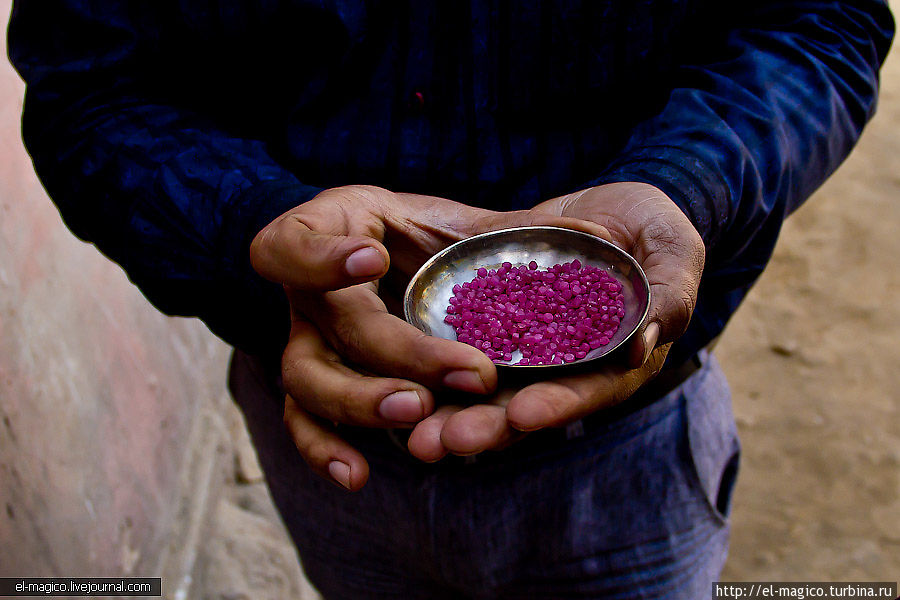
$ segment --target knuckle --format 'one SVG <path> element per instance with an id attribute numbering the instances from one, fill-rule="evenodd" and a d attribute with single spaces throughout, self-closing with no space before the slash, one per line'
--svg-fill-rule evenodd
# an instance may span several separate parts
<path id="1" fill-rule="evenodd" d="M 348 185 L 335 188 L 332 189 L 340 194 L 341 199 L 351 204 L 357 204 L 368 207 L 378 206 L 383 199 L 391 194 L 388 190 L 376 186 L 368 185 Z"/>
<path id="2" fill-rule="evenodd" d="M 691 294 L 684 293 L 673 298 L 667 321 L 669 326 L 677 338 L 683 335 L 687 329 L 693 313 L 696 303 L 695 299 Z"/>
<path id="3" fill-rule="evenodd" d="M 696 302 L 695 297 L 689 294 L 682 294 L 677 301 L 679 315 L 683 321 L 688 321 L 693 313 L 695 308 Z"/>
<path id="4" fill-rule="evenodd" d="M 358 420 L 353 406 L 358 399 L 352 391 L 346 390 L 342 390 L 330 403 L 334 420 L 346 424 L 355 424 Z"/>
<path id="5" fill-rule="evenodd" d="M 426 335 L 424 332 L 417 330 L 412 333 L 412 337 L 409 342 L 410 351 L 406 354 L 412 359 L 411 366 L 414 373 L 429 373 L 434 371 L 441 370 L 443 361 L 442 357 L 446 357 L 448 349 L 441 339 Z"/>
<path id="6" fill-rule="evenodd" d="M 680 218 L 674 220 L 666 219 L 658 219 L 645 225 L 642 235 L 648 248 L 652 252 L 664 252 L 679 257 L 688 267 L 691 273 L 699 277 L 705 265 L 705 246 L 701 237 L 691 222 L 679 210 L 678 214 Z"/>
<path id="7" fill-rule="evenodd" d="M 642 232 L 646 245 L 651 252 L 663 251 L 676 254 L 682 254 L 684 249 L 684 242 L 675 224 L 666 219 L 658 219 L 646 224 Z"/>
<path id="8" fill-rule="evenodd" d="M 332 329 L 333 333 L 333 341 L 339 353 L 353 359 L 358 359 L 361 355 L 365 354 L 366 337 L 362 326 L 358 320 L 351 318 L 347 315 L 338 314 L 333 321 Z"/>
<path id="9" fill-rule="evenodd" d="M 308 443 L 301 452 L 301 455 L 308 464 L 313 467 L 326 467 L 330 460 L 329 445 L 319 438 Z"/>
<path id="10" fill-rule="evenodd" d="M 298 403 L 308 395 L 308 383 L 309 378 L 307 375 L 310 365 L 310 361 L 305 358 L 290 358 L 285 356 L 282 362 L 282 382 L 284 387 Z"/>
<path id="11" fill-rule="evenodd" d="M 644 234 L 651 240 L 655 240 L 661 243 L 665 243 L 670 244 L 676 242 L 678 238 L 676 227 L 671 219 L 663 218 L 658 218 L 646 223 L 644 227 Z"/>
<path id="12" fill-rule="evenodd" d="M 289 344 L 282 358 L 281 371 L 282 379 L 285 386 L 287 386 L 295 380 L 299 367 L 298 363 L 301 362 L 301 359 L 294 357 Z"/>

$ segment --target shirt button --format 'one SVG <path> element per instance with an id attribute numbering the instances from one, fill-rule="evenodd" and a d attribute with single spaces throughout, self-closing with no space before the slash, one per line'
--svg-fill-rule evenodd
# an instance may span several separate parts
<path id="1" fill-rule="evenodd" d="M 416 90 L 411 93 L 408 102 L 408 106 L 410 111 L 415 114 L 421 114 L 425 108 L 425 97 L 423 92 Z"/>

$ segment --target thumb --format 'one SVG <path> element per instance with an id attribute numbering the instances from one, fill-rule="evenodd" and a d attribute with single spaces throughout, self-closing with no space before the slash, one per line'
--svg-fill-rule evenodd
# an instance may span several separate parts
<path id="1" fill-rule="evenodd" d="M 630 345 L 629 358 L 629 362 L 631 366 L 636 368 L 641 366 L 648 361 L 659 340 L 660 334 L 660 328 L 659 323 L 655 321 L 651 321 L 643 326 L 640 333 Z"/>
<path id="2" fill-rule="evenodd" d="M 495 230 L 520 227 L 546 226 L 557 227 L 575 230 L 594 235 L 609 241 L 613 240 L 607 228 L 594 222 L 578 218 L 561 216 L 535 210 L 523 210 L 504 212 L 498 212 L 481 210 L 481 212 L 463 215 L 457 225 L 460 232 L 466 237 Z"/>
<path id="3" fill-rule="evenodd" d="M 643 250 L 637 253 L 650 286 L 650 305 L 646 321 L 630 346 L 630 363 L 636 367 L 645 364 L 656 346 L 675 341 L 686 331 L 696 305 L 704 261 L 704 247 L 698 235 L 694 234 L 694 239 L 689 235 L 693 227 L 683 236 L 666 240 L 657 239 L 650 243 L 645 242 Z"/>
<path id="4" fill-rule="evenodd" d="M 272 281 L 300 289 L 325 291 L 347 287 L 380 278 L 387 272 L 390 260 L 387 249 L 376 239 L 362 235 L 333 235 L 314 231 L 294 215 L 288 214 L 270 224 L 255 237 L 251 245 L 251 264 L 260 275 Z"/>
<path id="5" fill-rule="evenodd" d="M 383 204 L 378 208 L 386 218 L 390 230 L 395 233 L 391 245 L 395 267 L 404 272 L 414 272 L 428 258 L 453 243 L 486 232 L 518 227 L 535 226 L 553 226 L 578 230 L 612 241 L 608 229 L 593 222 L 534 209 L 500 212 L 485 209 L 438 197 L 402 193 L 396 195 L 400 202 L 390 205 Z"/>

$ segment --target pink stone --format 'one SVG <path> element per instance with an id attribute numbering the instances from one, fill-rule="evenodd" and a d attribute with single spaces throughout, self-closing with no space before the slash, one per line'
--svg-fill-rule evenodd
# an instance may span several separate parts
<path id="1" fill-rule="evenodd" d="M 607 271 L 575 261 L 540 270 L 535 260 L 515 268 L 507 261 L 497 269 L 478 268 L 472 281 L 454 285 L 444 321 L 455 329 L 458 341 L 480 348 L 494 362 L 511 362 L 513 352 L 521 351 L 524 358 L 515 364 L 530 365 L 559 364 L 585 358 L 589 351 L 609 343 L 625 314 L 624 301 L 620 285 Z"/>

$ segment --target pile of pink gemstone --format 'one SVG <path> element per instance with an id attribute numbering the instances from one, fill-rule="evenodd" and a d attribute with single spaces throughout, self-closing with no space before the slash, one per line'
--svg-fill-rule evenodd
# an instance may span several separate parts
<path id="1" fill-rule="evenodd" d="M 582 359 L 591 351 L 609 343 L 625 314 L 624 298 L 621 285 L 605 270 L 575 261 L 555 265 L 545 270 L 539 269 L 536 262 L 516 267 L 507 261 L 498 269 L 479 268 L 473 281 L 454 286 L 444 321 L 455 329 L 459 341 L 480 349 L 494 362 L 511 363 L 513 353 L 520 349 L 522 357 L 515 365 L 546 365 L 567 363 Z"/>

